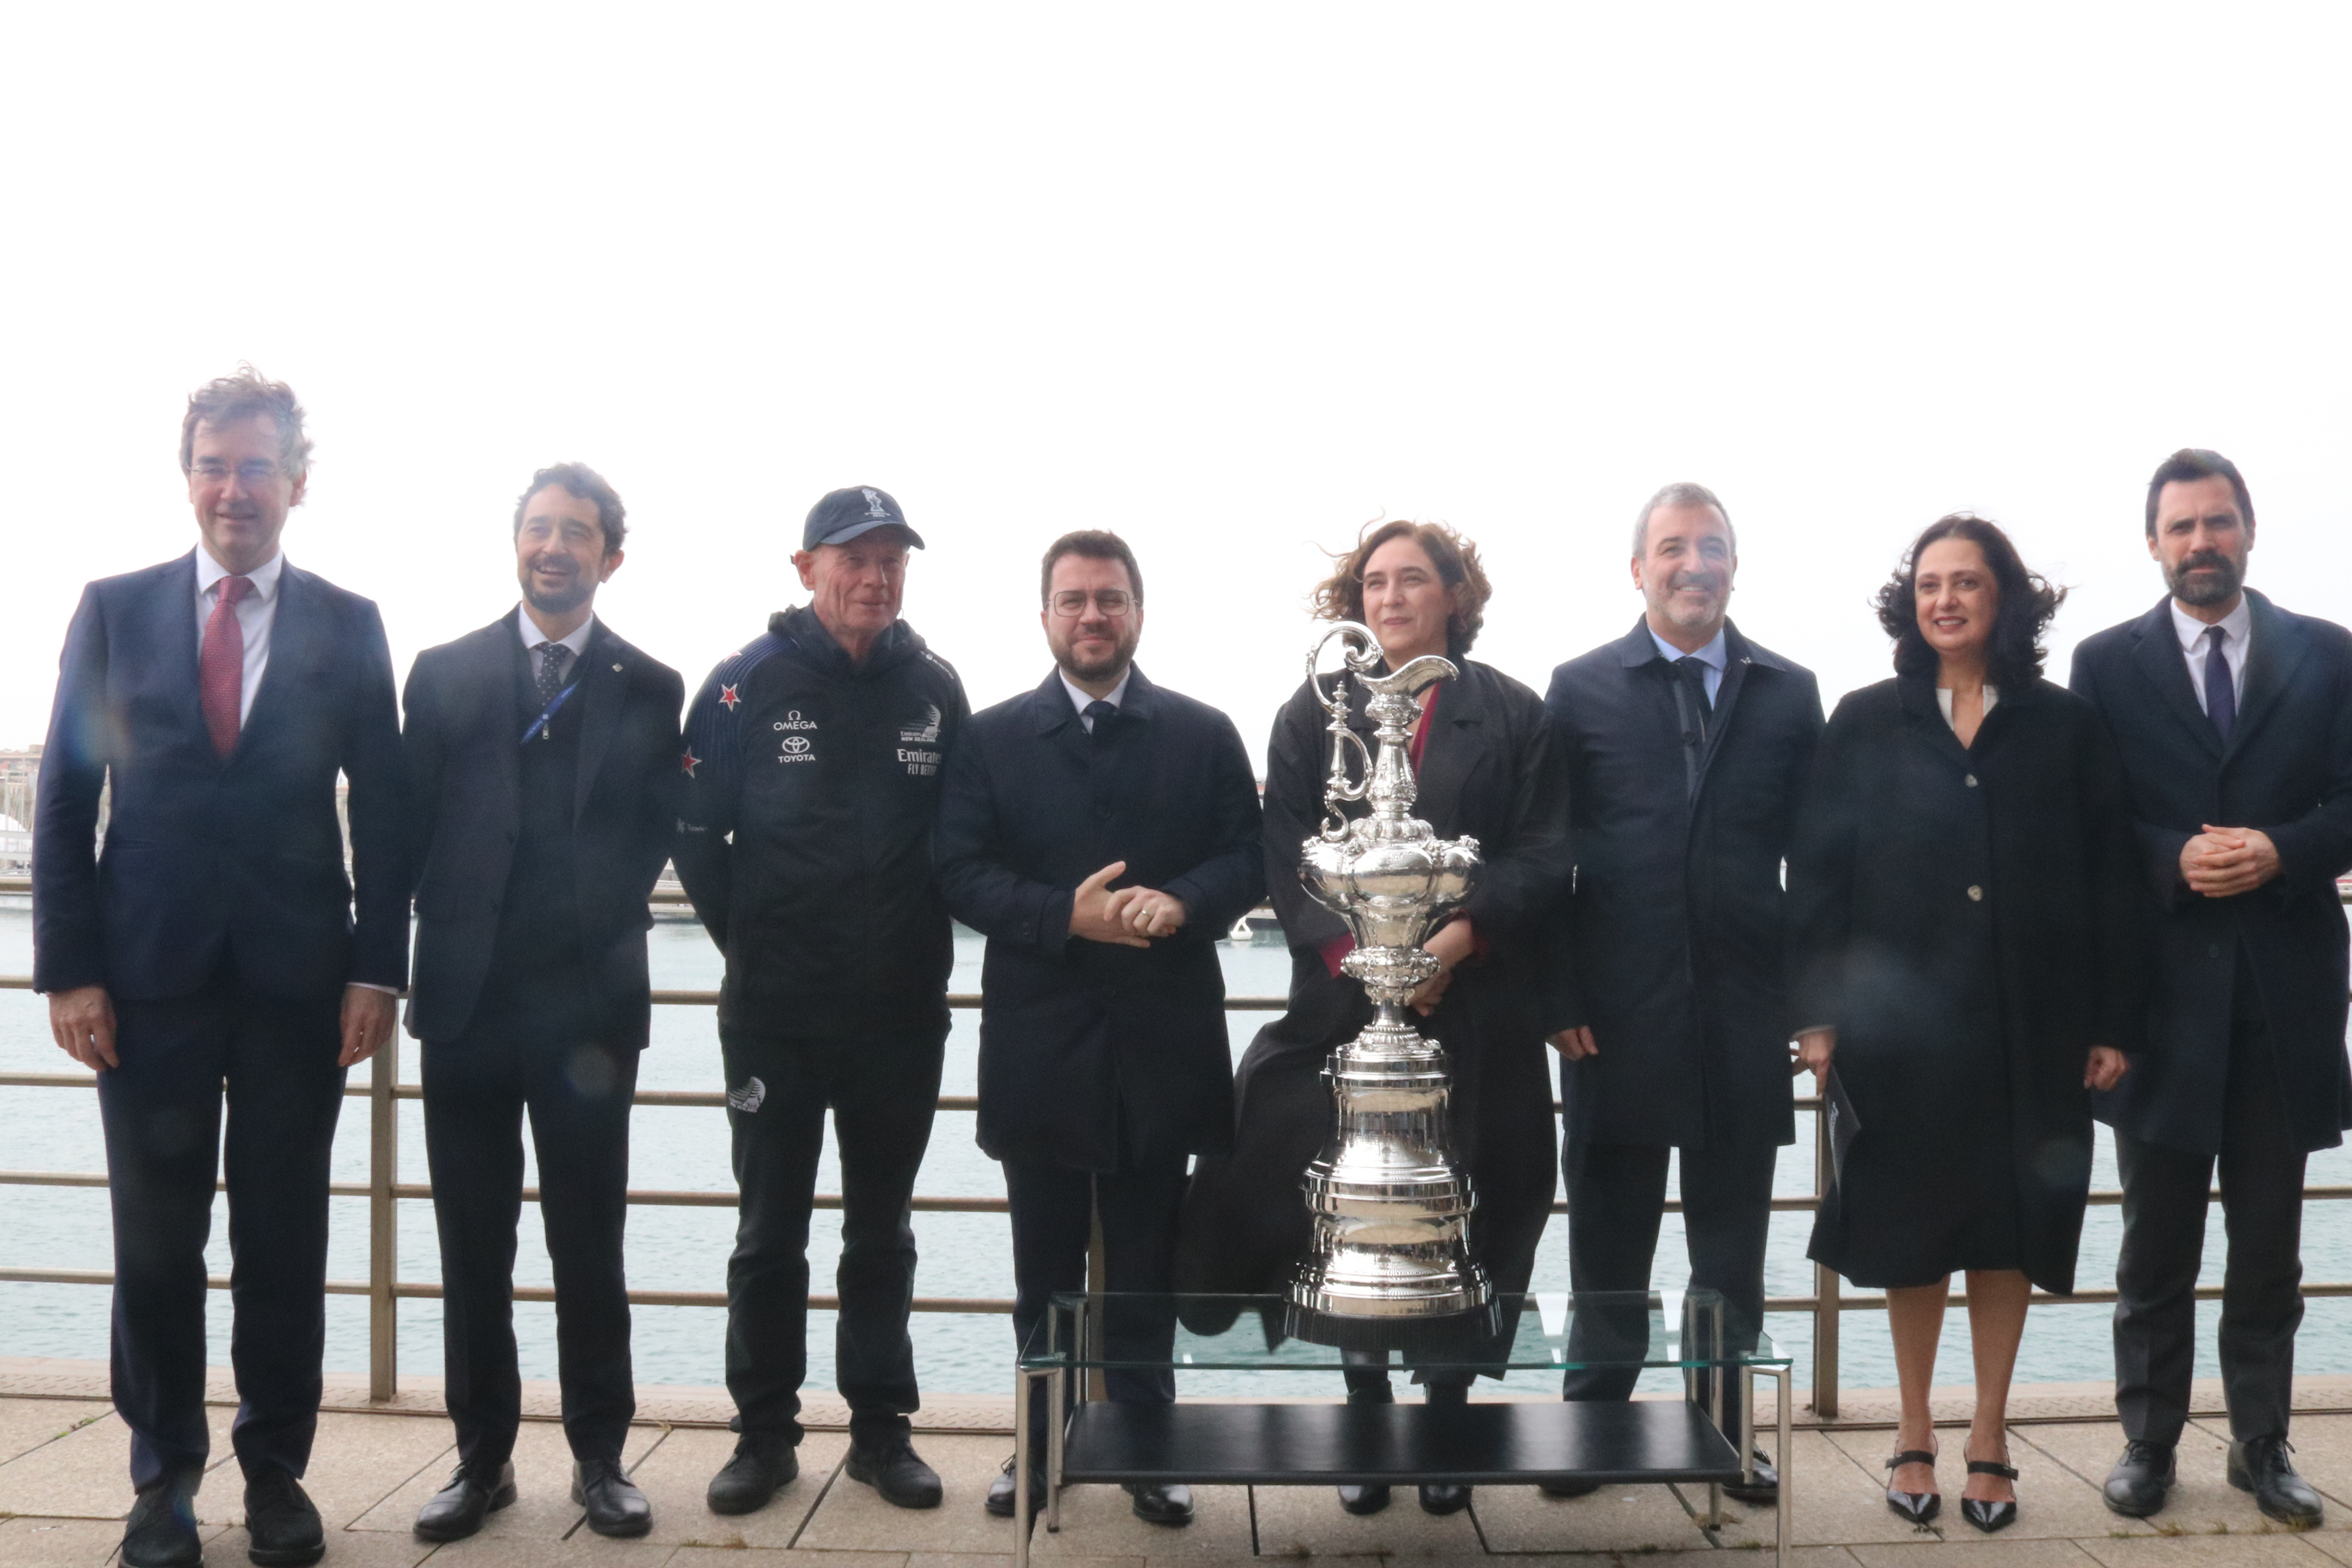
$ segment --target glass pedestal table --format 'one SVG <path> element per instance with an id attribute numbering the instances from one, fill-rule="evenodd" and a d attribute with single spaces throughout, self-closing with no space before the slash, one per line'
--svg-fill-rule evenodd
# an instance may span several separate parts
<path id="1" fill-rule="evenodd" d="M 1041 1393 L 1065 1418 L 1047 1422 L 1045 1527 L 1058 1531 L 1061 1488 L 1072 1484 L 1336 1485 L 1526 1485 L 1560 1481 L 1706 1485 L 1705 1528 L 1722 1524 L 1721 1488 L 1753 1480 L 1755 1378 L 1778 1384 L 1776 1564 L 1786 1568 L 1791 1480 L 1790 1360 L 1765 1334 L 1734 1332 L 1716 1291 L 1503 1295 L 1487 1310 L 1434 1320 L 1314 1317 L 1276 1297 L 1057 1293 L 1016 1365 L 1016 1412 Z M 1429 1406 L 1406 1388 L 1396 1404 L 1340 1404 L 1345 1369 L 1386 1364 L 1392 1379 L 1415 1372 L 1507 1373 L 1505 1389 L 1544 1396 Z M 1679 1372 L 1683 1397 L 1568 1403 L 1558 1398 L 1560 1376 L 1572 1367 Z M 1132 1403 L 1103 1398 L 1102 1383 L 1177 1377 L 1180 1403 Z M 1029 1486 L 1016 1483 L 1015 1568 L 1027 1568 L 1032 1521 Z M 1016 1474 L 1026 1477 L 1034 1463 L 1029 1420 L 1016 1416 Z M 1182 1402 L 1183 1384 L 1205 1382 L 1210 1398 Z M 1234 1389 L 1265 1390 L 1265 1403 L 1232 1397 Z"/>

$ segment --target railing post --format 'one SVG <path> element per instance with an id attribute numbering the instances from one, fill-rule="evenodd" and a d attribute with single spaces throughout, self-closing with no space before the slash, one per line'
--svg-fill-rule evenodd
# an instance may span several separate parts
<path id="1" fill-rule="evenodd" d="M 1840 1278 L 1832 1268 L 1816 1263 L 1816 1296 L 1812 1389 L 1814 1412 L 1822 1418 L 1834 1418 L 1838 1415 L 1839 1394 Z M 1816 1197 L 1826 1198 L 1834 1177 L 1834 1158 L 1825 1105 L 1817 1105 L 1814 1112 L 1816 1128 Z"/>
<path id="2" fill-rule="evenodd" d="M 397 1209 L 394 1193 L 398 1173 L 397 1103 L 393 1094 L 398 1073 L 399 1037 L 397 1029 L 372 1058 L 370 1098 L 369 1295 L 370 1302 L 370 1400 L 383 1403 L 395 1398 L 397 1381 L 397 1326 L 394 1286 L 397 1260 Z"/>

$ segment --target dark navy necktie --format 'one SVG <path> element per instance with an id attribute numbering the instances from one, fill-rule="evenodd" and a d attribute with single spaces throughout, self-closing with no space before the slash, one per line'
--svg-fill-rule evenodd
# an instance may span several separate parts
<path id="1" fill-rule="evenodd" d="M 2213 626 L 2208 632 L 2209 649 L 2205 662 L 2204 683 L 2207 714 L 2220 738 L 2226 743 L 2231 735 L 2236 716 L 2236 697 L 2232 675 L 2223 649 L 2228 635 L 2224 626 Z"/>
<path id="2" fill-rule="evenodd" d="M 1686 656 L 1674 661 L 1674 667 L 1677 677 L 1689 690 L 1695 706 L 1699 741 L 1704 742 L 1712 705 L 1707 695 L 1706 677 L 1707 667 L 1705 661 L 1695 656 Z"/>
<path id="3" fill-rule="evenodd" d="M 1087 704 L 1082 712 L 1088 722 L 1092 738 L 1098 742 L 1106 738 L 1109 721 L 1118 711 L 1117 706 L 1106 700 L 1097 700 Z"/>
<path id="4" fill-rule="evenodd" d="M 535 681 L 536 692 L 543 706 L 551 702 L 563 687 L 563 677 L 572 651 L 561 643 L 542 641 L 532 649 L 541 658 Z"/>

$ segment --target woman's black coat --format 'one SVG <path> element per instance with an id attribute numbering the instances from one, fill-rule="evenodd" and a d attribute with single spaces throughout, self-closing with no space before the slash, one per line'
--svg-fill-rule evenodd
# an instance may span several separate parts
<path id="1" fill-rule="evenodd" d="M 1904 677 L 1851 693 L 1837 706 L 1817 753 L 1788 871 L 1798 958 L 1797 1025 L 1837 1029 L 1834 1062 L 1859 1123 L 1841 1179 L 1819 1213 L 1810 1255 L 1862 1284 L 1915 1286 L 1962 1268 L 2020 1268 L 2046 1290 L 2071 1290 L 2091 1164 L 2091 1103 L 2082 1078 L 2093 1045 L 2137 1050 L 2144 1023 L 2144 893 L 2121 766 L 2105 725 L 2086 701 L 2044 680 L 2003 687 L 1970 747 L 1962 748 L 1927 680 Z"/>
<path id="2" fill-rule="evenodd" d="M 1566 772 L 1541 701 L 1531 689 L 1488 667 L 1456 658 L 1461 675 L 1441 685 L 1418 773 L 1415 813 L 1444 838 L 1467 834 L 1478 839 L 1483 863 L 1465 909 L 1487 951 L 1458 966 L 1439 1006 L 1417 1026 L 1447 1049 L 1454 1084 L 1450 1104 L 1454 1152 L 1470 1172 L 1477 1204 L 1470 1226 L 1471 1249 L 1501 1291 L 1524 1291 L 1555 1189 L 1557 1152 L 1546 1034 L 1563 1026 L 1564 999 L 1551 994 L 1564 929 L 1559 915 L 1570 870 Z M 1322 821 L 1328 715 L 1304 684 L 1276 717 L 1269 744 L 1264 804 L 1266 881 L 1292 955 L 1287 1012 L 1256 1036 L 1236 1072 L 1236 1140 L 1232 1154 L 1203 1159 L 1187 1199 L 1176 1271 L 1180 1290 L 1264 1293 L 1280 1290 L 1310 1240 L 1300 1178 L 1334 1128 L 1334 1101 L 1320 1075 L 1330 1053 L 1369 1022 L 1371 1007 L 1359 981 L 1331 975 L 1320 949 L 1349 933 L 1341 920 L 1311 899 L 1298 878 L 1303 845 Z M 1351 725 L 1370 743 L 1360 688 L 1351 707 Z"/>

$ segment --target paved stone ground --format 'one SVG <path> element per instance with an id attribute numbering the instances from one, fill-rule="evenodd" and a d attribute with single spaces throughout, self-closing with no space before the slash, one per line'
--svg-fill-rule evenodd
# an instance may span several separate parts
<path id="1" fill-rule="evenodd" d="M 841 1472 L 845 1436 L 814 1430 L 802 1449 L 802 1476 L 761 1513 L 723 1520 L 702 1508 L 701 1489 L 732 1447 L 725 1430 L 674 1419 L 637 1426 L 625 1459 L 654 1504 L 656 1526 L 647 1541 L 622 1543 L 594 1538 L 567 1500 L 569 1457 L 557 1425 L 528 1421 L 515 1456 L 521 1498 L 474 1540 L 437 1548 L 413 1540 L 410 1520 L 455 1464 L 450 1427 L 436 1413 L 326 1413 L 307 1486 L 331 1527 L 327 1563 L 351 1568 L 582 1566 L 585 1568 L 1007 1568 L 1013 1526 L 984 1515 L 980 1499 L 1009 1449 L 1009 1438 L 985 1431 L 992 1402 L 968 1401 L 949 1430 L 919 1433 L 918 1447 L 946 1479 L 947 1504 L 935 1511 L 898 1511 Z M 2195 1421 L 2180 1450 L 2181 1486 L 2157 1520 L 2126 1521 L 2105 1510 L 2096 1486 L 2121 1444 L 2113 1421 L 2073 1418 L 2090 1391 L 2020 1389 L 2011 1457 L 2021 1468 L 2021 1521 L 1997 1538 L 1980 1538 L 1956 1517 L 1914 1531 L 1884 1507 L 1880 1468 L 1891 1434 L 1864 1423 L 1887 1405 L 1883 1394 L 1849 1395 L 1845 1423 L 1809 1425 L 1795 1436 L 1792 1563 L 1810 1568 L 2352 1568 L 2352 1390 L 2312 1379 L 2294 1431 L 2301 1469 L 2329 1499 L 2326 1526 L 2299 1536 L 2270 1524 L 2222 1479 L 2227 1426 L 2209 1415 Z M 1654 1553 L 1698 1554 L 1769 1548 L 1771 1514 L 1727 1503 L 1725 1527 L 1706 1531 L 1673 1488 L 1628 1486 L 1563 1502 L 1526 1489 L 1481 1489 L 1470 1511 L 1440 1520 L 1422 1513 L 1406 1489 L 1385 1514 L 1364 1520 L 1343 1514 L 1328 1489 L 1197 1489 L 1195 1523 L 1178 1531 L 1137 1521 L 1116 1488 L 1073 1489 L 1058 1535 L 1038 1531 L 1034 1554 L 1042 1568 L 1185 1568 L 1261 1558 L 1316 1559 L 1339 1568 L 1424 1568 L 1475 1560 L 1600 1568 Z M 0 1369 L 0 1566 L 95 1568 L 111 1560 L 129 1499 L 124 1428 L 103 1401 L 26 1391 L 27 1363 Z M 240 1479 L 226 1448 L 227 1405 L 213 1406 L 215 1466 L 197 1500 L 209 1564 L 244 1565 Z M 1959 1432 L 1945 1433 L 1942 1485 L 1958 1498 Z M 648 1408 L 694 1401 L 648 1389 Z M 413 1410 L 430 1408 L 430 1390 L 403 1400 Z"/>

